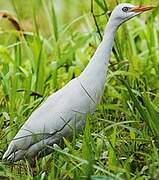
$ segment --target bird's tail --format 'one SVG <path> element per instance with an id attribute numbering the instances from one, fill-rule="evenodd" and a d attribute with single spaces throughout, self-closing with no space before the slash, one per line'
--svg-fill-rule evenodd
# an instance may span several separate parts
<path id="1" fill-rule="evenodd" d="M 16 151 L 16 148 L 13 142 L 11 142 L 7 149 L 7 150 L 4 154 L 2 158 L 3 161 L 6 161 L 9 156 Z"/>

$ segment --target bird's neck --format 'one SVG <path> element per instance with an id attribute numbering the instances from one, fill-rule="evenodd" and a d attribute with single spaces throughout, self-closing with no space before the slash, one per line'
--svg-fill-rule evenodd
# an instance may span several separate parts
<path id="1" fill-rule="evenodd" d="M 99 88 L 100 89 L 104 88 L 105 81 L 108 65 L 112 49 L 116 30 L 117 30 L 117 26 L 116 26 L 109 21 L 106 26 L 105 31 L 102 42 L 100 44 L 84 71 L 83 71 L 79 77 L 79 79 L 83 84 L 88 91 L 91 90 L 89 91 L 96 89 L 95 90 Z"/>

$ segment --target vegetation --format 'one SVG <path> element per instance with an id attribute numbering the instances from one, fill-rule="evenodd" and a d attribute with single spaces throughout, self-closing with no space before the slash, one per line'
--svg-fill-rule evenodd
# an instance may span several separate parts
<path id="1" fill-rule="evenodd" d="M 36 165 L 34 178 L 27 161 L 18 162 L 12 165 L 7 165 L 0 160 L 0 179 L 84 179 L 90 179 L 94 180 L 105 179 L 147 179 L 159 179 L 159 65 L 159 15 L 158 1 L 153 1 L 143 0 L 139 1 L 131 0 L 130 2 L 134 4 L 153 4 L 157 6 L 154 10 L 137 17 L 125 24 L 118 30 L 112 55 L 110 62 L 108 75 L 103 98 L 95 113 L 87 118 L 86 126 L 82 134 L 74 137 L 72 141 L 64 139 L 66 148 L 62 149 L 58 146 L 54 146 L 52 154 L 42 159 L 37 160 Z M 62 87 L 69 81 L 80 74 L 86 66 L 101 40 L 101 36 L 105 27 L 108 17 L 107 12 L 111 10 L 116 4 L 116 0 L 94 0 L 92 12 L 91 9 L 91 1 L 57 0 L 22 1 L 16 0 L 0 1 L 2 10 L 8 10 L 9 13 L 16 15 L 24 32 L 17 31 L 14 24 L 10 22 L 9 18 L 1 18 L 0 23 L 0 122 L 0 158 L 1 158 L 7 146 L 18 130 L 37 106 L 49 95 Z M 126 2 L 121 0 L 117 2 Z"/>

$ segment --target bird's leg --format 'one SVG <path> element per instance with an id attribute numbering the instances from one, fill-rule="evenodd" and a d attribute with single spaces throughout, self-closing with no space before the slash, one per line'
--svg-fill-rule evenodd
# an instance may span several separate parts
<path id="1" fill-rule="evenodd" d="M 32 177 L 35 177 L 37 174 L 37 170 L 36 157 L 32 157 L 31 159 L 26 159 L 26 163 L 28 168 L 29 168 L 29 172 Z"/>

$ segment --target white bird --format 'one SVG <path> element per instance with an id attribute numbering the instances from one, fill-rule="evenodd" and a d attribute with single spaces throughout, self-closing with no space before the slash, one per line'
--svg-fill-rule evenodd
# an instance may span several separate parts
<path id="1" fill-rule="evenodd" d="M 64 138 L 61 137 L 69 137 L 73 134 L 74 130 L 80 131 L 84 126 L 87 113 L 93 113 L 96 109 L 97 104 L 99 103 L 103 93 L 107 70 L 112 48 L 115 35 L 118 28 L 122 23 L 139 14 L 145 11 L 149 10 L 153 8 L 152 6 L 135 6 L 127 3 L 123 3 L 118 5 L 113 11 L 107 24 L 103 38 L 103 39 L 90 61 L 85 69 L 80 76 L 72 80 L 61 89 L 56 92 L 50 96 L 48 98 L 40 107 L 35 110 L 24 124 L 11 142 L 7 150 L 3 156 L 3 160 L 11 162 L 14 162 L 25 158 L 29 160 L 37 156 L 46 156 L 45 152 L 50 153 L 48 146 L 52 146 L 53 144 L 58 143 Z"/>

